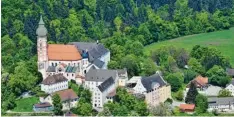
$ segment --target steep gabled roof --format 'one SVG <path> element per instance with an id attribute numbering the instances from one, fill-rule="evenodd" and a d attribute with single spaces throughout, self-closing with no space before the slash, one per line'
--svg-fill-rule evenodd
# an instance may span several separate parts
<path id="1" fill-rule="evenodd" d="M 109 78 L 112 77 L 114 79 L 116 79 L 117 75 L 117 71 L 115 70 L 100 69 L 91 69 L 86 73 L 85 80 L 86 81 L 90 81 L 103 82 Z"/>
<path id="2" fill-rule="evenodd" d="M 49 76 L 45 79 L 42 81 L 42 84 L 46 85 L 50 85 L 65 81 L 69 80 L 66 78 L 61 74 L 57 74 L 55 75 Z"/>
<path id="3" fill-rule="evenodd" d="M 194 110 L 195 109 L 195 105 L 193 104 L 180 104 L 180 107 L 178 107 L 182 110 Z"/>
<path id="4" fill-rule="evenodd" d="M 207 77 L 203 77 L 200 75 L 198 76 L 197 76 L 194 80 L 198 83 L 203 86 L 207 84 L 208 84 L 208 78 Z"/>
<path id="5" fill-rule="evenodd" d="M 102 61 L 98 59 L 97 59 L 95 60 L 94 60 L 93 64 L 97 66 L 98 68 L 102 68 L 105 63 Z"/>
<path id="6" fill-rule="evenodd" d="M 60 96 L 61 100 L 61 101 L 65 101 L 70 100 L 77 99 L 78 97 L 75 92 L 71 89 L 65 89 L 67 90 L 63 90 L 55 92 L 53 95 L 58 94 Z"/>
<path id="7" fill-rule="evenodd" d="M 98 86 L 99 90 L 102 92 L 109 88 L 110 86 L 114 84 L 114 79 L 111 77 L 109 78 L 102 83 Z"/>
<path id="8" fill-rule="evenodd" d="M 85 42 L 72 42 L 68 44 L 72 44 L 75 45 L 80 52 L 81 53 L 86 51 L 87 49 L 88 53 L 89 61 L 92 62 L 98 58 L 104 55 L 108 52 L 109 52 L 109 50 L 105 48 L 103 44 L 99 43 Z"/>
<path id="9" fill-rule="evenodd" d="M 82 58 L 79 52 L 75 46 L 73 45 L 56 44 L 55 44 L 48 44 L 48 58 L 49 60 L 64 61 L 72 61 L 81 60 Z"/>
<path id="10" fill-rule="evenodd" d="M 148 77 L 145 77 L 141 78 L 141 81 L 146 90 L 148 91 L 152 90 L 152 85 L 156 84 L 157 83 L 161 86 L 159 87 L 166 85 L 167 84 L 160 75 L 156 73 L 157 74 L 152 75 Z"/>

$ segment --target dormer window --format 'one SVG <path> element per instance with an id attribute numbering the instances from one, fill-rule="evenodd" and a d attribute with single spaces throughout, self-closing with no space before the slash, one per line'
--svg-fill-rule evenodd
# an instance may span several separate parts
<path id="1" fill-rule="evenodd" d="M 61 72 L 62 72 L 62 68 L 59 68 L 58 71 Z"/>

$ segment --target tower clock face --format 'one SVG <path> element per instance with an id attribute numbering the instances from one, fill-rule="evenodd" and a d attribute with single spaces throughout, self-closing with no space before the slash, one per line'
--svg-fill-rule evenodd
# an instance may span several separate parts
<path id="1" fill-rule="evenodd" d="M 39 69 L 43 69 L 44 67 L 44 63 L 39 63 Z"/>

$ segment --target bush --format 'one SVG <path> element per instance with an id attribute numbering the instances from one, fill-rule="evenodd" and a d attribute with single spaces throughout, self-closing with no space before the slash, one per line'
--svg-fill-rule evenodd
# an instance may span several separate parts
<path id="1" fill-rule="evenodd" d="M 219 114 L 217 109 L 213 109 L 215 110 L 212 110 L 212 114 L 214 114 L 216 116 L 220 115 Z"/>
<path id="2" fill-rule="evenodd" d="M 176 92 L 175 96 L 176 100 L 183 101 L 184 95 L 182 90 L 178 90 L 180 91 Z"/>
<path id="3" fill-rule="evenodd" d="M 173 103 L 173 100 L 170 98 L 169 98 L 163 103 L 167 103 L 167 102 L 171 104 Z"/>

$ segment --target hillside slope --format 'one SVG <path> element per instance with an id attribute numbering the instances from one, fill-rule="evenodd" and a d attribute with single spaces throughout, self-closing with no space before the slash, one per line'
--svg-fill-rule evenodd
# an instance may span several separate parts
<path id="1" fill-rule="evenodd" d="M 145 51 L 148 55 L 150 51 L 151 50 L 156 49 L 162 46 L 169 45 L 173 45 L 173 46 L 185 48 L 186 50 L 190 51 L 194 45 L 200 45 L 205 46 L 214 47 L 221 51 L 225 56 L 229 57 L 232 66 L 234 66 L 234 26 L 232 29 L 226 30 L 209 33 L 205 33 L 193 35 L 186 36 L 169 40 L 156 43 L 154 43 L 145 47 Z"/>

